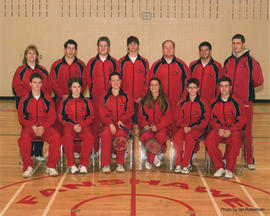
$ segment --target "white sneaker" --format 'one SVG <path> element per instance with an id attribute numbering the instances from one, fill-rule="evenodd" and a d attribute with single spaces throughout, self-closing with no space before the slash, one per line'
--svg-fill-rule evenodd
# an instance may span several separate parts
<path id="1" fill-rule="evenodd" d="M 79 169 L 74 165 L 70 167 L 71 172 L 72 174 L 76 174 L 79 173 Z"/>
<path id="2" fill-rule="evenodd" d="M 234 175 L 231 171 L 226 169 L 225 172 L 225 178 L 231 179 L 235 176 Z"/>
<path id="3" fill-rule="evenodd" d="M 195 153 L 192 155 L 192 161 L 196 160 L 198 155 L 199 154 Z"/>
<path id="4" fill-rule="evenodd" d="M 191 171 L 187 168 L 189 167 L 183 167 L 181 171 L 182 174 L 189 174 L 190 172 Z"/>
<path id="5" fill-rule="evenodd" d="M 161 165 L 161 161 L 158 157 L 157 154 L 154 159 L 154 163 L 155 167 L 160 167 Z"/>
<path id="6" fill-rule="evenodd" d="M 225 171 L 224 168 L 221 168 L 219 169 L 215 172 L 213 176 L 216 177 L 221 177 Z"/>
<path id="7" fill-rule="evenodd" d="M 119 173 L 121 173 L 125 172 L 125 170 L 122 164 L 117 164 L 117 167 L 115 171 Z"/>
<path id="8" fill-rule="evenodd" d="M 42 162 L 46 161 L 46 158 L 42 156 L 38 156 L 34 158 L 40 162 Z"/>
<path id="9" fill-rule="evenodd" d="M 87 174 L 87 167 L 82 165 L 79 165 L 79 170 L 80 174 Z"/>
<path id="10" fill-rule="evenodd" d="M 74 157 L 75 159 L 79 159 L 80 158 L 80 154 L 78 152 L 74 152 Z"/>
<path id="11" fill-rule="evenodd" d="M 157 156 L 160 161 L 163 161 L 164 159 L 164 153 L 158 153 Z"/>
<path id="12" fill-rule="evenodd" d="M 112 153 L 111 156 L 112 159 L 116 159 L 116 153 Z"/>
<path id="13" fill-rule="evenodd" d="M 52 168 L 50 168 L 46 167 L 46 173 L 50 175 L 48 176 L 58 176 L 58 173 L 56 169 Z"/>
<path id="14" fill-rule="evenodd" d="M 101 170 L 102 173 L 110 173 L 111 172 L 110 167 L 110 165 L 105 165 Z"/>
<path id="15" fill-rule="evenodd" d="M 146 160 L 145 164 L 145 168 L 149 170 L 152 168 L 152 165 L 148 162 Z"/>
<path id="16" fill-rule="evenodd" d="M 29 166 L 27 168 L 23 173 L 23 178 L 27 178 L 32 177 L 33 173 L 33 167 Z"/>
<path id="17" fill-rule="evenodd" d="M 250 170 L 255 170 L 256 168 L 255 164 L 247 164 L 247 168 Z"/>
<path id="18" fill-rule="evenodd" d="M 180 173 L 182 169 L 181 166 L 182 165 L 177 165 L 175 169 L 175 173 Z"/>

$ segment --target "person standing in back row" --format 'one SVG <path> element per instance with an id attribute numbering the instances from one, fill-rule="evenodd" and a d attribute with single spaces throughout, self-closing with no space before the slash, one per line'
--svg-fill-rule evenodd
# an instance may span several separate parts
<path id="1" fill-rule="evenodd" d="M 134 36 L 130 36 L 127 40 L 127 44 L 128 52 L 125 56 L 119 59 L 119 65 L 120 67 L 119 71 L 122 79 L 122 87 L 123 91 L 128 93 L 132 97 L 134 104 L 134 111 L 133 122 L 137 125 L 137 121 L 138 105 L 142 98 L 146 93 L 149 79 L 150 79 L 149 61 L 140 55 L 139 54 L 139 39 Z"/>
<path id="2" fill-rule="evenodd" d="M 245 48 L 245 38 L 242 34 L 237 34 L 232 37 L 232 55 L 224 61 L 224 65 L 225 75 L 232 79 L 232 86 L 231 91 L 232 95 L 238 97 L 244 104 L 246 114 L 247 118 L 247 124 L 245 128 L 245 136 L 247 143 L 246 150 L 247 156 L 246 160 L 248 169 L 252 170 L 256 169 L 254 155 L 254 148 L 252 142 L 252 128 L 253 106 L 253 102 L 255 99 L 255 92 L 254 88 L 262 85 L 264 80 L 261 68 L 258 62 L 249 54 L 250 50 Z"/>
<path id="3" fill-rule="evenodd" d="M 98 106 L 99 106 L 99 101 L 103 99 L 107 92 L 111 87 L 109 79 L 111 73 L 117 72 L 118 61 L 109 54 L 110 50 L 110 42 L 109 37 L 103 36 L 98 39 L 97 46 L 98 54 L 94 57 L 89 60 L 87 65 L 86 70 L 88 85 L 90 96 L 92 100 L 93 105 L 95 114 L 95 119 L 91 126 L 91 130 L 95 139 L 94 146 L 94 151 L 98 153 L 99 147 L 99 139 L 101 127 L 101 123 Z"/>

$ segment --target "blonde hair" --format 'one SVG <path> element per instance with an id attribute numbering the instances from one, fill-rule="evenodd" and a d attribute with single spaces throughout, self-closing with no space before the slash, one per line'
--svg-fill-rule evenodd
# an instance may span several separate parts
<path id="1" fill-rule="evenodd" d="M 34 45 L 30 45 L 25 49 L 24 53 L 23 64 L 27 64 L 27 60 L 26 57 L 27 53 L 31 50 L 35 52 L 37 56 L 35 63 L 37 65 L 39 64 L 39 60 L 38 56 L 39 58 L 39 53 L 36 46 Z"/>

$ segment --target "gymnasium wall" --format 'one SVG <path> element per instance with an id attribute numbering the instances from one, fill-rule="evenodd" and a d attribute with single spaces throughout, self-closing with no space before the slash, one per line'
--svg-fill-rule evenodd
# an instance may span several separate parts
<path id="1" fill-rule="evenodd" d="M 30 44 L 36 44 L 41 55 L 40 64 L 44 66 L 49 70 L 52 62 L 63 56 L 63 45 L 66 40 L 72 38 L 78 42 L 78 57 L 86 62 L 97 53 L 96 44 L 98 37 L 105 35 L 111 39 L 111 55 L 118 59 L 126 54 L 126 38 L 132 34 L 140 38 L 140 53 L 147 58 L 151 64 L 162 55 L 161 42 L 169 38 L 176 42 L 176 56 L 184 60 L 187 64 L 198 58 L 198 43 L 207 40 L 213 44 L 213 58 L 222 63 L 231 53 L 231 36 L 237 33 L 243 33 L 246 38 L 246 47 L 251 49 L 251 54 L 259 61 L 263 71 L 265 82 L 263 87 L 257 88 L 256 93 L 256 99 L 270 99 L 270 78 L 269 71 L 270 67 L 269 20 L 269 0 L 5 0 L 4 0 L 0 0 L 0 25 L 1 29 L 0 38 L 1 49 L 0 56 L 0 96 L 12 96 L 11 86 L 13 74 L 22 61 L 24 49 Z"/>

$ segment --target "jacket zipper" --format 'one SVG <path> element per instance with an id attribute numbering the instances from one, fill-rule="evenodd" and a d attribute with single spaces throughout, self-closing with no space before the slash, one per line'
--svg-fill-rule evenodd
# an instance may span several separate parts
<path id="1" fill-rule="evenodd" d="M 116 105 L 117 117 L 117 123 L 118 121 L 118 106 L 117 95 L 116 98 Z"/>
<path id="2" fill-rule="evenodd" d="M 77 99 L 75 99 L 75 106 L 76 120 L 76 125 L 78 121 L 77 120 Z"/>
<path id="3" fill-rule="evenodd" d="M 36 121 L 37 127 L 39 125 L 38 122 L 38 100 L 36 100 Z"/>
<path id="4" fill-rule="evenodd" d="M 170 93 L 169 89 L 170 91 L 169 85 L 170 87 L 170 64 L 168 64 L 168 96 L 168 98 L 170 94 L 169 93 Z"/>
<path id="5" fill-rule="evenodd" d="M 236 70 L 238 64 L 240 60 L 239 58 L 238 62 L 235 56 L 235 66 L 234 77 L 232 81 L 233 82 L 232 93 L 233 94 L 235 84 Z"/>
<path id="6" fill-rule="evenodd" d="M 191 125 L 191 118 L 192 108 L 193 102 L 191 100 L 190 113 L 189 126 Z"/>
<path id="7" fill-rule="evenodd" d="M 133 100 L 134 98 L 134 64 L 136 63 L 133 63 L 133 79 L 132 88 Z"/>
<path id="8" fill-rule="evenodd" d="M 203 82 L 205 70 L 205 67 L 203 67 L 203 71 L 202 76 L 200 90 L 200 94 L 202 97 L 202 92 Z"/>
<path id="9" fill-rule="evenodd" d="M 224 106 L 225 108 L 225 103 L 223 101 L 223 114 L 225 125 L 226 128 L 227 126 L 227 124 L 225 116 L 225 110 Z"/>
<path id="10" fill-rule="evenodd" d="M 103 66 L 103 74 L 104 82 L 105 94 L 107 92 L 106 88 L 105 75 L 104 66 L 104 62 L 102 62 Z"/>

